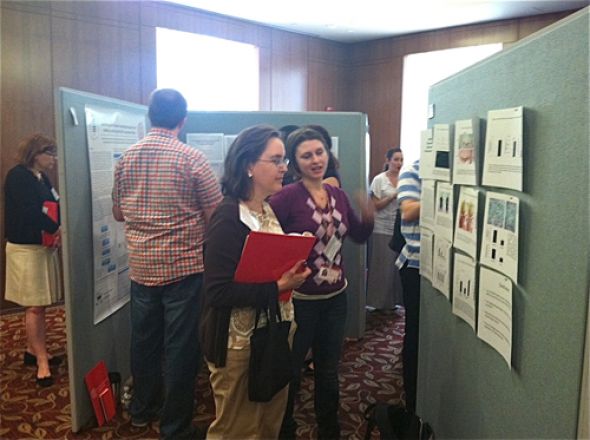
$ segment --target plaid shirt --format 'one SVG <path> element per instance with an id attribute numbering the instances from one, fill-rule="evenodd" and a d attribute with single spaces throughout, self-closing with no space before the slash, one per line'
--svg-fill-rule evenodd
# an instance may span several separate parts
<path id="1" fill-rule="evenodd" d="M 197 150 L 179 141 L 171 130 L 153 127 L 146 137 L 126 151 L 116 166 L 112 196 L 114 205 L 120 209 L 124 217 L 129 254 L 130 278 L 140 284 L 148 286 L 167 285 L 191 274 L 203 272 L 204 268 L 202 256 L 205 227 L 204 210 L 214 208 L 222 199 L 219 185 L 204 155 Z"/>

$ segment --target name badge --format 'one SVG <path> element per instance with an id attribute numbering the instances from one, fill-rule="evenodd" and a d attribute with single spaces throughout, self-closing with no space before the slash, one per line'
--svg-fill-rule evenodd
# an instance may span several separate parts
<path id="1" fill-rule="evenodd" d="M 323 252 L 325 256 L 329 261 L 333 262 L 337 254 L 341 248 L 342 244 L 341 240 L 335 235 L 333 235 L 326 246 L 326 247 Z"/>
<path id="2" fill-rule="evenodd" d="M 321 282 L 328 282 L 329 284 L 333 284 L 339 281 L 341 272 L 339 268 L 334 267 L 322 266 L 318 272 L 317 277 Z"/>

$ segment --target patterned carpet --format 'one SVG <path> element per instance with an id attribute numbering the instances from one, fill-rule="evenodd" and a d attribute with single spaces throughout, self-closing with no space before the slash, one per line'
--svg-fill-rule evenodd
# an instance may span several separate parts
<path id="1" fill-rule="evenodd" d="M 70 430 L 70 414 L 67 363 L 52 371 L 57 382 L 52 386 L 44 389 L 37 387 L 34 381 L 35 368 L 22 366 L 22 351 L 25 344 L 23 314 L 11 314 L 0 317 L 0 340 L 2 344 L 0 356 L 1 375 L 0 382 L 0 439 L 58 438 L 77 439 L 155 439 L 159 438 L 157 422 L 145 428 L 133 428 L 126 413 L 118 414 L 110 424 L 101 428 L 92 428 L 74 435 Z M 377 400 L 397 403 L 401 401 L 402 385 L 401 356 L 403 329 L 403 310 L 383 312 L 376 311 L 368 314 L 366 335 L 361 341 L 346 341 L 340 369 L 341 393 L 341 404 L 340 417 L 342 428 L 342 437 L 346 439 L 363 439 L 365 431 L 364 411 L 367 405 Z M 313 412 L 313 376 L 305 376 L 296 410 L 296 418 L 300 427 L 297 433 L 299 439 L 315 439 L 316 433 Z M 194 424 L 203 429 L 212 421 L 214 413 L 213 400 L 206 373 L 199 374 L 195 392 L 196 404 Z M 65 323 L 63 307 L 48 308 L 48 345 L 51 353 L 65 353 Z"/>

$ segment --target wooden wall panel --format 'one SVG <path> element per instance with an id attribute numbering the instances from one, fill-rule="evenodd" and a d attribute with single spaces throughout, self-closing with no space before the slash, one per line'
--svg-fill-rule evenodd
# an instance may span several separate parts
<path id="1" fill-rule="evenodd" d="M 330 107 L 335 111 L 343 111 L 343 106 L 341 99 L 343 95 L 343 86 L 340 78 L 341 74 L 342 66 L 333 64 L 316 61 L 310 61 L 308 67 L 307 110 L 312 111 L 325 111 L 326 107 Z"/>
<path id="2" fill-rule="evenodd" d="M 87 1 L 64 1 L 52 0 L 50 3 L 52 15 L 65 18 L 91 20 L 95 22 L 112 22 L 121 24 L 138 25 L 140 18 L 141 1 L 111 1 L 107 2 Z"/>
<path id="3" fill-rule="evenodd" d="M 16 163 L 14 158 L 19 140 L 34 132 L 42 132 L 48 135 L 54 135 L 53 123 L 54 119 L 51 68 L 50 20 L 47 15 L 25 12 L 7 8 L 2 10 L 1 20 L 1 88 L 2 92 L 1 99 L 0 178 L 2 182 L 2 191 L 0 191 L 0 289 L 3 299 L 5 266 L 4 251 L 5 246 L 4 233 L 4 197 L 3 184 L 6 174 Z M 53 182 L 57 182 L 55 170 L 50 176 Z M 10 304 L 2 304 L 2 308 L 10 307 Z"/>
<path id="4" fill-rule="evenodd" d="M 287 33 L 280 31 L 272 30 L 271 78 L 271 111 L 303 111 L 307 109 L 307 86 L 308 56 L 307 37 Z"/>
<path id="5" fill-rule="evenodd" d="M 362 111 L 367 113 L 371 138 L 371 162 L 370 175 L 373 176 L 382 170 L 383 157 L 387 149 L 399 145 L 399 125 L 401 106 L 391 104 L 401 102 L 402 58 L 396 57 L 387 62 L 363 66 L 359 66 L 353 70 L 354 74 L 354 84 L 350 89 L 350 95 L 354 104 L 347 110 Z"/>
<path id="6" fill-rule="evenodd" d="M 52 24 L 54 87 L 68 87 L 135 102 L 139 102 L 142 98 L 140 76 L 140 39 L 139 28 L 135 27 L 128 28 L 115 25 L 98 24 L 79 20 L 64 19 L 55 17 Z"/>

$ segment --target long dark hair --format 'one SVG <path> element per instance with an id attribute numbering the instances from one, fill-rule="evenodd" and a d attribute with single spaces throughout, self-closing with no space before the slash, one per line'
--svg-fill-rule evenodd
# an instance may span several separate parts
<path id="1" fill-rule="evenodd" d="M 388 149 L 385 155 L 387 161 L 390 161 L 392 157 L 393 157 L 395 153 L 402 153 L 402 152 L 401 148 L 397 147 L 393 148 Z M 389 165 L 386 163 L 384 166 L 384 171 L 386 171 L 389 169 Z"/>
<path id="2" fill-rule="evenodd" d="M 274 127 L 266 125 L 257 125 L 245 129 L 238 135 L 231 145 L 224 162 L 224 174 L 221 182 L 223 194 L 241 200 L 248 200 L 251 194 L 252 188 L 252 183 L 251 179 L 248 175 L 248 167 L 257 161 L 265 150 L 269 141 L 274 138 L 280 138 L 280 134 Z"/>

